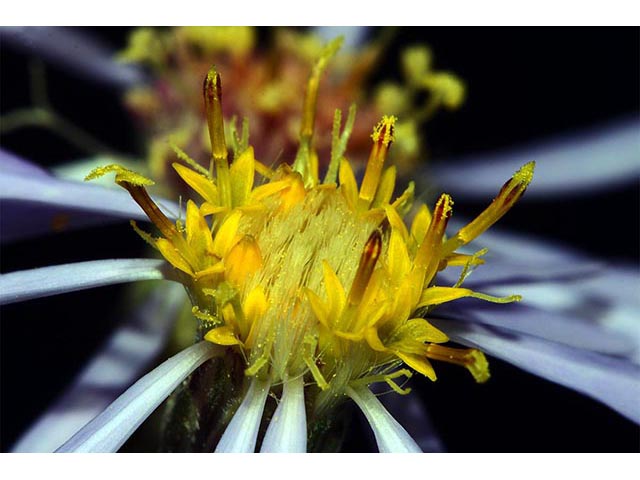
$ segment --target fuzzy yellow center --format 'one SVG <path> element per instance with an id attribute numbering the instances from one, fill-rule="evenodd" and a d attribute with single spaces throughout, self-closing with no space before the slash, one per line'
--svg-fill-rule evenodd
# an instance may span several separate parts
<path id="1" fill-rule="evenodd" d="M 317 156 L 313 148 L 313 124 L 320 74 L 338 46 L 334 42 L 326 48 L 309 78 L 298 153 L 292 166 L 282 165 L 273 170 L 256 160 L 252 148 L 232 139 L 233 161 L 229 163 L 222 116 L 220 76 L 213 68 L 204 80 L 204 98 L 212 148 L 211 168 L 206 170 L 177 148 L 178 157 L 189 165 L 173 164 L 177 173 L 202 199 L 199 204 L 188 200 L 185 221 L 174 224 L 159 211 L 144 189 L 151 182 L 118 166 L 107 166 L 92 172 L 89 179 L 115 169 L 117 182 L 128 190 L 163 235 L 159 239 L 140 232 L 175 269 L 177 279 L 185 285 L 192 301 L 194 314 L 206 327 L 205 339 L 239 353 L 246 364 L 246 375 L 268 379 L 274 383 L 302 376 L 319 387 L 316 408 L 320 410 L 345 394 L 349 387 L 383 381 L 400 393 L 407 393 L 393 379 L 412 375 L 405 365 L 435 381 L 436 375 L 428 359 L 454 363 L 466 367 L 479 383 L 489 378 L 487 361 L 480 351 L 457 349 L 442 345 L 449 338 L 424 318 L 434 306 L 468 296 L 500 303 L 520 300 L 517 296 L 497 298 L 460 287 L 468 268 L 481 264 L 483 251 L 468 256 L 454 251 L 470 242 L 503 216 L 524 192 L 532 177 L 533 163 L 527 164 L 508 181 L 485 212 L 448 239 L 444 235 L 454 202 L 447 194 L 441 195 L 432 210 L 421 204 L 409 227 L 403 219 L 413 205 L 413 184 L 394 200 L 395 168 L 383 165 L 394 139 L 395 117 L 384 117 L 373 131 L 371 152 L 360 186 L 344 153 L 355 110 L 350 111 L 345 132 L 340 132 L 340 115 L 336 113 L 331 160 L 323 183 L 319 180 Z M 453 286 L 436 285 L 437 271 L 453 266 L 464 267 L 458 283 Z"/>

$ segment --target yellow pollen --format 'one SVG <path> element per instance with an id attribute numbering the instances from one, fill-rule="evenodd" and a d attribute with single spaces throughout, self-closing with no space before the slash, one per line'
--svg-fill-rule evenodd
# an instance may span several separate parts
<path id="1" fill-rule="evenodd" d="M 368 209 L 370 206 L 379 187 L 383 165 L 389 148 L 394 139 L 393 134 L 394 125 L 396 120 L 395 116 L 384 116 L 374 129 L 372 136 L 373 145 L 366 168 L 359 194 L 359 205 L 361 209 Z"/>

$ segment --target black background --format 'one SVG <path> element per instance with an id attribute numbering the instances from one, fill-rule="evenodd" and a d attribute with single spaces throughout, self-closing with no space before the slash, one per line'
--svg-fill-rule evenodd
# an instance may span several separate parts
<path id="1" fill-rule="evenodd" d="M 613 119 L 639 116 L 639 29 L 570 28 L 400 28 L 374 78 L 399 78 L 397 55 L 402 46 L 416 42 L 428 42 L 435 54 L 436 68 L 455 71 L 468 83 L 468 100 L 459 112 L 441 114 L 428 128 L 427 137 L 433 158 L 488 151 L 594 126 Z M 638 451 L 640 429 L 607 407 L 574 392 L 528 374 L 498 360 L 491 358 L 492 378 L 487 384 L 477 386 L 463 369 L 438 364 L 439 381 L 433 384 L 414 377 L 413 386 L 428 407 L 435 425 L 448 451 Z M 57 396 L 125 313 L 117 300 L 124 292 L 124 287 L 109 287 L 3 307 L 1 311 L 1 400 L 0 409 L 1 451 L 7 451 L 19 433 Z M 558 202 L 523 203 L 501 221 L 501 226 L 556 239 L 602 258 L 638 264 L 640 190 L 637 179 L 629 186 L 591 196 L 585 195 Z M 90 83 L 47 64 L 47 83 L 51 100 L 56 109 L 113 148 L 139 154 L 142 150 L 135 129 L 121 106 L 118 91 Z M 60 263 L 102 258 L 134 257 L 144 254 L 141 243 L 126 224 L 58 235 L 1 247 L 1 272 Z M 2 146 L 42 165 L 55 165 L 85 155 L 52 134 L 30 128 L 2 138 Z M 2 113 L 28 105 L 28 57 L 3 45 L 1 52 L 0 106 Z M 129 30 L 124 28 L 87 30 L 115 48 L 122 48 Z M 353 431 L 345 447 L 355 451 L 370 448 L 367 432 Z M 484 205 L 456 203 L 456 213 L 468 216 L 479 211 Z M 261 37 L 268 38 L 268 32 L 261 29 Z"/>

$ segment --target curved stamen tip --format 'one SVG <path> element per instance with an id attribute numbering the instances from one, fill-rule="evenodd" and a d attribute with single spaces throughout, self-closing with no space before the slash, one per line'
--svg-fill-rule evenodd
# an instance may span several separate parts
<path id="1" fill-rule="evenodd" d="M 439 198 L 436 204 L 434 211 L 434 218 L 438 219 L 438 221 L 448 221 L 452 214 L 452 208 L 454 204 L 453 200 L 451 196 L 443 193 Z"/>
<path id="2" fill-rule="evenodd" d="M 387 147 L 395 140 L 394 135 L 394 126 L 397 119 L 394 115 L 388 116 L 385 115 L 375 127 L 371 136 L 371 137 L 375 143 L 381 144 L 386 147 Z"/>
<path id="3" fill-rule="evenodd" d="M 534 173 L 535 167 L 535 161 L 531 161 L 521 167 L 513 176 L 513 180 L 519 184 L 526 186 L 532 181 Z"/>

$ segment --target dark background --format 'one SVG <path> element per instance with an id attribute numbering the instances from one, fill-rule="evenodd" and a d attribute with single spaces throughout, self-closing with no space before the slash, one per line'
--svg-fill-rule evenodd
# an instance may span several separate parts
<path id="1" fill-rule="evenodd" d="M 397 78 L 397 55 L 402 46 L 415 42 L 428 43 L 434 51 L 436 68 L 456 71 L 468 84 L 468 99 L 459 112 L 442 114 L 428 126 L 427 139 L 434 158 L 494 150 L 602 124 L 610 120 L 639 116 L 640 40 L 639 29 L 421 28 L 399 29 L 375 78 Z M 488 384 L 476 385 L 465 370 L 439 363 L 437 383 L 413 380 L 413 386 L 426 404 L 448 451 L 639 451 L 639 428 L 607 407 L 574 392 L 528 374 L 491 357 L 492 378 Z M 124 287 L 108 287 L 3 307 L 0 328 L 1 353 L 0 450 L 7 451 L 14 440 L 61 391 L 126 312 L 116 300 L 124 291 Z M 503 227 L 556 239 L 601 258 L 638 264 L 640 190 L 637 179 L 629 186 L 591 196 L 584 195 L 557 202 L 522 203 L 499 223 Z M 118 91 L 88 82 L 46 63 L 47 83 L 51 100 L 56 109 L 114 149 L 138 154 L 142 152 L 137 133 L 120 104 Z M 1 247 L 1 272 L 53 264 L 102 258 L 132 257 L 143 254 L 143 245 L 125 224 L 57 235 Z M 44 130 L 28 129 L 2 138 L 2 146 L 47 167 L 81 157 L 85 154 Z M 28 105 L 28 56 L 2 45 L 0 52 L 0 108 L 2 113 Z M 129 30 L 124 28 L 86 30 L 118 49 L 124 45 Z M 357 450 L 369 447 L 368 434 L 354 430 L 348 439 L 347 448 Z M 484 205 L 456 202 L 456 213 L 468 216 L 479 211 Z"/>

